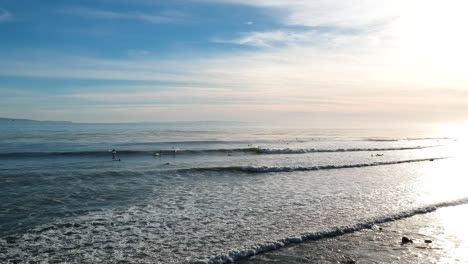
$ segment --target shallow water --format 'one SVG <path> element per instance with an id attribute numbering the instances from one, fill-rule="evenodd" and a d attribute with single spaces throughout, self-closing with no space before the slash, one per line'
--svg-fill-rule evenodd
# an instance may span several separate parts
<path id="1" fill-rule="evenodd" d="M 252 127 L 245 124 L 185 123 L 179 124 L 98 125 L 86 124 L 17 124 L 0 128 L 0 237 L 0 262 L 26 260 L 79 263 L 86 262 L 176 263 L 197 261 L 214 262 L 227 261 L 260 251 L 264 248 L 311 233 L 318 233 L 363 223 L 374 218 L 399 215 L 417 208 L 468 197 L 463 173 L 464 151 L 460 140 L 413 131 L 398 134 L 392 131 L 354 130 L 330 130 L 264 127 Z M 115 148 L 120 162 L 112 161 L 110 151 Z"/>
<path id="2" fill-rule="evenodd" d="M 422 214 L 396 221 L 388 222 L 355 232 L 335 237 L 309 241 L 256 256 L 248 260 L 240 261 L 239 264 L 255 264 L 278 263 L 296 264 L 317 263 L 371 263 L 468 263 L 468 229 L 465 223 L 468 218 L 468 205 L 442 208 L 434 212 Z M 401 243 L 404 236 L 412 240 L 412 243 Z"/>

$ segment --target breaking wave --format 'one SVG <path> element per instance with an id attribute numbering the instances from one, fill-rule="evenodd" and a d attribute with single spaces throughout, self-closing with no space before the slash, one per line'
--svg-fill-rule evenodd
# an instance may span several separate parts
<path id="1" fill-rule="evenodd" d="M 196 260 L 191 263 L 195 264 L 220 264 L 229 263 L 249 258 L 253 256 L 278 249 L 294 244 L 302 243 L 302 242 L 336 237 L 344 234 L 351 233 L 365 229 L 369 229 L 378 224 L 399 220 L 421 214 L 433 212 L 440 208 L 468 204 L 468 197 L 461 199 L 429 205 L 409 210 L 406 210 L 395 214 L 379 217 L 371 218 L 355 224 L 353 225 L 337 227 L 317 232 L 305 233 L 275 241 L 257 244 L 251 247 L 238 250 L 233 250 L 226 253 L 208 258 L 209 259 Z"/>
<path id="2" fill-rule="evenodd" d="M 368 138 L 364 139 L 367 141 L 380 142 L 388 142 L 407 141 L 415 141 L 434 140 L 454 140 L 454 138 L 446 137 L 415 137 L 411 138 Z"/>
<path id="3" fill-rule="evenodd" d="M 315 149 L 317 148 L 301 149 L 279 148 L 278 149 L 272 148 L 257 148 L 257 152 L 263 154 L 292 154 L 311 153 L 334 152 L 365 152 L 388 151 L 410 150 L 414 150 L 434 147 L 438 147 L 438 145 L 432 145 L 430 146 L 423 146 L 409 147 L 387 148 L 348 148 L 326 149 Z"/>
<path id="4" fill-rule="evenodd" d="M 393 165 L 406 163 L 410 163 L 432 161 L 443 159 L 445 159 L 448 157 L 439 157 L 435 158 L 416 159 L 406 160 L 367 163 L 353 164 L 334 165 L 312 166 L 274 166 L 270 167 L 266 166 L 261 166 L 257 167 L 253 166 L 239 166 L 217 167 L 201 167 L 199 168 L 181 169 L 177 171 L 184 172 L 189 172 L 193 171 L 200 172 L 212 171 L 221 172 L 233 172 L 256 173 L 265 173 L 284 172 L 307 171 L 330 170 L 341 169 L 354 168 L 369 167 L 389 165 Z"/>
<path id="5" fill-rule="evenodd" d="M 346 152 L 367 152 L 390 151 L 415 150 L 428 148 L 439 147 L 439 145 L 431 145 L 429 146 L 403 147 L 387 148 L 344 148 L 328 149 L 306 148 L 264 148 L 260 147 L 238 148 L 214 149 L 184 149 L 144 150 L 118 150 L 119 155 L 144 155 L 148 156 L 171 155 L 193 155 L 197 154 L 201 155 L 206 154 L 224 154 L 239 153 L 262 154 L 294 154 L 317 153 Z M 54 156 L 95 156 L 93 157 L 107 156 L 112 155 L 110 151 L 95 150 L 97 151 L 74 151 L 52 152 L 20 152 L 0 153 L 0 157 L 7 158 L 47 157 Z"/>

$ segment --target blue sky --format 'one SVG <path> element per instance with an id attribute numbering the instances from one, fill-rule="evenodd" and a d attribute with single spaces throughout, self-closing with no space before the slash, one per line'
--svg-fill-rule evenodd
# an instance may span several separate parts
<path id="1" fill-rule="evenodd" d="M 101 122 L 197 120 L 283 121 L 314 122 L 326 125 L 345 121 L 350 123 L 387 122 L 435 122 L 463 120 L 468 118 L 468 76 L 465 71 L 468 59 L 466 50 L 467 38 L 463 33 L 467 20 L 461 10 L 467 6 L 463 1 L 449 0 L 443 3 L 439 1 L 301 0 L 211 0 L 161 1 L 139 0 L 51 1 L 0 0 L 0 116 L 23 118 Z"/>

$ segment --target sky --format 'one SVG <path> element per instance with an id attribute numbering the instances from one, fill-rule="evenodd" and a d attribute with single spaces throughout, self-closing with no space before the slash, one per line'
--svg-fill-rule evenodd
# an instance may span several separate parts
<path id="1" fill-rule="evenodd" d="M 468 120 L 468 37 L 466 33 L 468 2 L 464 0 L 182 0 L 86 0 L 68 1 L 0 0 L 0 116 L 4 117 L 83 122 L 196 121 L 208 120 L 266 122 L 290 122 L 328 126 L 345 123 L 350 125 L 375 124 L 453 122 Z"/>

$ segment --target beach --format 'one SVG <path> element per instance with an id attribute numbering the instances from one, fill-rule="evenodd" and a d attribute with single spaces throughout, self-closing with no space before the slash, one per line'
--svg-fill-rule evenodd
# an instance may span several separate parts
<path id="1" fill-rule="evenodd" d="M 404 219 L 376 225 L 369 229 L 365 229 L 331 238 L 326 238 L 305 242 L 256 256 L 237 263 L 247 264 L 286 263 L 290 264 L 309 263 L 468 263 L 468 228 L 466 224 L 468 217 L 468 205 L 461 205 L 457 206 L 442 208 L 430 213 L 416 215 Z M 402 243 L 402 237 L 406 237 L 414 242 Z"/>

